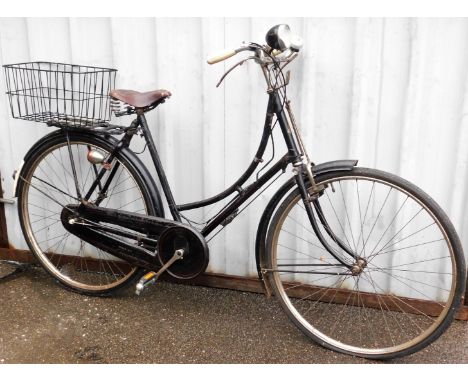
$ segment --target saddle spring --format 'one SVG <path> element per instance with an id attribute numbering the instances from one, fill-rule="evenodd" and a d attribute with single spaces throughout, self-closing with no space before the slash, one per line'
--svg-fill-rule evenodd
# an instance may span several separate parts
<path id="1" fill-rule="evenodd" d="M 135 108 L 131 106 L 126 103 L 119 100 L 113 97 L 111 97 L 110 104 L 111 110 L 117 118 L 125 115 L 129 115 L 135 113 Z"/>

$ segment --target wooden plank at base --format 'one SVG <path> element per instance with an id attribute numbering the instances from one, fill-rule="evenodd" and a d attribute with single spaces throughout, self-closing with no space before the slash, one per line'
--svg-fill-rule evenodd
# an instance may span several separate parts
<path id="1" fill-rule="evenodd" d="M 181 284 L 202 286 L 227 289 L 258 293 L 264 293 L 264 288 L 261 282 L 256 278 L 226 275 L 220 274 L 207 273 L 190 280 L 184 280 L 176 279 L 167 274 L 163 274 L 161 279 L 165 281 Z M 0 259 L 6 260 L 10 260 L 27 263 L 37 263 L 33 255 L 28 250 L 21 250 L 0 248 Z M 419 302 L 413 299 L 405 299 L 410 302 L 419 310 L 425 314 L 434 314 L 438 311 L 435 303 Z M 461 307 L 455 316 L 456 319 L 468 321 L 468 306 L 462 303 Z M 364 302 L 369 307 L 378 305 L 375 294 L 362 294 L 360 298 L 365 299 Z M 378 296 L 389 305 L 393 302 L 388 296 Z M 310 293 L 310 287 L 306 290 L 297 292 L 299 297 L 302 293 Z M 341 301 L 348 300 L 347 296 L 344 295 L 339 297 Z M 395 309 L 397 310 L 402 307 L 399 306 Z"/>
<path id="2" fill-rule="evenodd" d="M 208 273 L 191 280 L 183 280 L 175 279 L 167 275 L 161 278 L 162 280 L 181 284 L 203 286 L 251 292 L 260 293 L 264 293 L 265 290 L 261 282 L 256 278 L 252 278 L 219 274 Z M 438 304 L 424 302 L 408 298 L 404 298 L 400 300 L 407 302 L 408 306 L 413 308 L 406 311 L 416 314 L 436 315 L 439 310 Z M 378 308 L 380 304 L 378 303 L 376 294 L 366 293 L 361 293 L 360 298 L 367 307 L 371 307 Z M 384 300 L 390 310 L 401 311 L 402 304 L 396 305 L 391 297 L 379 295 L 380 302 Z M 455 319 L 468 321 L 468 306 L 463 304 L 455 316 Z M 348 305 L 351 299 L 341 291 L 341 295 L 336 302 L 348 301 Z M 299 291 L 294 297 L 303 297 L 303 293 L 310 294 L 311 290 L 308 287 L 307 290 Z"/>
<path id="3" fill-rule="evenodd" d="M 16 261 L 22 263 L 37 263 L 37 262 L 31 252 L 27 250 L 20 250 L 8 248 L 0 248 L 0 260 L 5 260 Z"/>
<path id="4" fill-rule="evenodd" d="M 210 287 L 243 291 L 257 293 L 264 293 L 265 290 L 261 281 L 257 278 L 252 278 L 210 273 L 206 273 L 190 280 L 183 280 L 172 277 L 168 274 L 161 275 L 161 280 L 181 284 L 190 285 L 194 285 Z"/>

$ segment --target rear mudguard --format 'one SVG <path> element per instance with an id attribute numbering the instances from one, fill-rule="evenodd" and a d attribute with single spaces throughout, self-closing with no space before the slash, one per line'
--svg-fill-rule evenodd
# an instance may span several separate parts
<path id="1" fill-rule="evenodd" d="M 120 155 L 129 161 L 142 176 L 145 181 L 149 193 L 153 201 L 155 210 L 155 216 L 164 217 L 164 209 L 160 193 L 159 192 L 153 179 L 148 170 L 137 156 L 129 149 L 124 147 L 120 149 Z M 26 163 L 37 150 L 43 150 L 44 145 L 59 139 L 66 133 L 62 129 L 51 132 L 35 143 L 26 154 L 20 167 L 15 175 L 14 196 L 18 197 L 18 181 L 22 175 L 24 163 Z M 93 138 L 102 143 L 106 147 L 110 145 L 114 146 L 118 143 L 117 139 L 110 135 L 92 134 L 85 132 L 76 132 L 74 131 L 69 133 L 74 136 L 80 135 Z"/>
<path id="2" fill-rule="evenodd" d="M 266 293 L 269 294 L 271 289 L 269 287 L 267 278 L 264 278 L 261 270 L 266 266 L 266 239 L 271 219 L 279 204 L 285 196 L 296 184 L 294 177 L 292 177 L 276 192 L 269 202 L 264 211 L 260 220 L 257 231 L 255 247 L 256 265 L 259 279 L 263 281 Z M 358 160 L 337 160 L 316 165 L 312 169 L 313 173 L 315 176 L 327 173 L 341 171 L 351 171 L 357 164 Z"/>

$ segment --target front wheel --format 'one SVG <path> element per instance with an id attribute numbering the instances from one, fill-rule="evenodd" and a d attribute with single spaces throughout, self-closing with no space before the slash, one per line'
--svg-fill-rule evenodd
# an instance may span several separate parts
<path id="1" fill-rule="evenodd" d="M 451 322 L 461 300 L 466 272 L 463 251 L 454 227 L 439 206 L 423 191 L 403 179 L 381 171 L 355 167 L 352 171 L 336 172 L 317 176 L 316 183 L 324 186 L 324 191 L 313 208 L 319 232 L 315 232 L 307 215 L 304 203 L 297 187 L 286 197 L 274 215 L 267 237 L 267 267 L 264 271 L 268 276 L 274 292 L 290 319 L 308 336 L 325 347 L 348 354 L 377 359 L 385 359 L 408 355 L 426 346 L 439 337 Z M 343 265 L 342 258 L 352 259 L 350 266 Z M 349 252 L 357 256 L 354 261 Z M 320 222 L 318 213 L 323 214 Z"/>

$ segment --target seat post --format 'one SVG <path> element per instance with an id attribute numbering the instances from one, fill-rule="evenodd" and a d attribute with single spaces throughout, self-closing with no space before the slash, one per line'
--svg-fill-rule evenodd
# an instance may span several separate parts
<path id="1" fill-rule="evenodd" d="M 181 222 L 181 217 L 179 212 L 176 207 L 176 204 L 161 162 L 157 150 L 147 123 L 145 115 L 142 111 L 137 111 L 139 123 L 142 129 L 143 134 L 147 144 L 155 167 L 171 213 L 174 219 L 175 220 Z"/>

